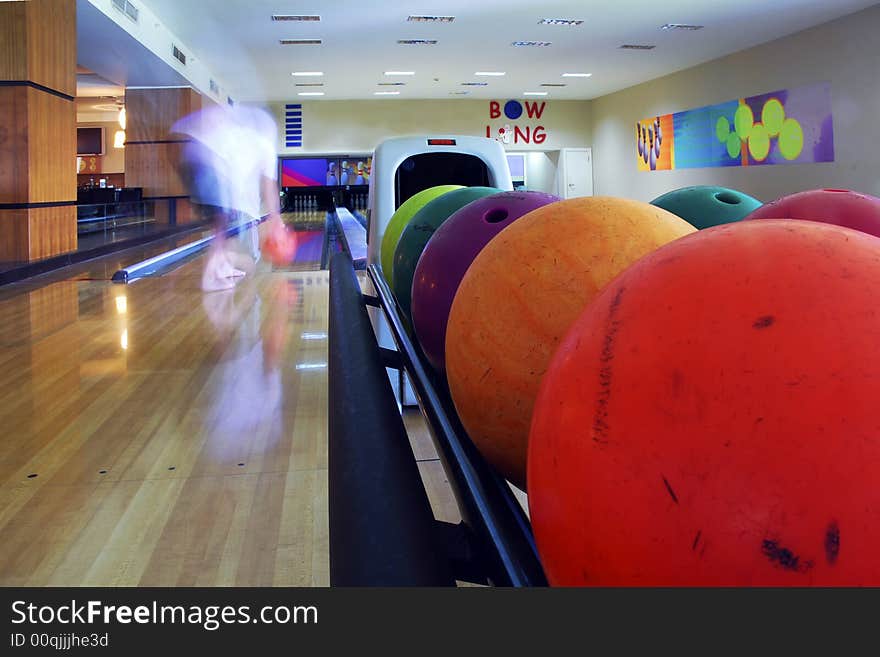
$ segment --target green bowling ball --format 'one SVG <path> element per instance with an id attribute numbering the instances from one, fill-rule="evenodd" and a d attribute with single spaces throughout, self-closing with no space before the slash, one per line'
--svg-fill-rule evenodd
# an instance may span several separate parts
<path id="1" fill-rule="evenodd" d="M 411 313 L 411 292 L 415 269 L 422 252 L 435 231 L 454 213 L 475 200 L 504 191 L 493 187 L 474 186 L 461 188 L 446 193 L 425 204 L 421 209 L 417 211 L 403 230 L 394 252 L 393 263 L 392 287 L 399 305 L 408 321 Z"/>
<path id="2" fill-rule="evenodd" d="M 403 230 L 417 212 L 428 203 L 446 193 L 463 187 L 459 185 L 442 185 L 425 189 L 417 193 L 405 201 L 393 214 L 386 228 L 382 239 L 380 251 L 380 260 L 383 274 L 387 282 L 393 287 L 393 259 L 397 244 Z"/>
<path id="3" fill-rule="evenodd" d="M 762 202 L 740 191 L 718 186 L 691 186 L 669 192 L 653 200 L 651 204 L 673 213 L 686 221 L 698 229 L 739 221 L 761 206 Z"/>

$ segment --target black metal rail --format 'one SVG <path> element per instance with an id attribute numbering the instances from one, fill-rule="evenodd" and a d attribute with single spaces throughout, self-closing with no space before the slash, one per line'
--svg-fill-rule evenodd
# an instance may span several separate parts
<path id="1" fill-rule="evenodd" d="M 340 523 L 349 520 L 338 507 L 334 513 L 334 484 L 340 477 L 333 455 L 340 446 L 338 437 L 340 406 L 333 396 L 338 383 L 347 384 L 352 406 L 344 411 L 353 415 L 351 431 L 362 441 L 372 443 L 390 435 L 396 446 L 385 447 L 395 453 L 405 446 L 408 462 L 415 463 L 407 438 L 399 432 L 400 417 L 384 367 L 403 366 L 407 371 L 458 504 L 463 520 L 461 527 L 453 528 L 435 522 L 435 531 L 429 532 L 434 548 L 422 548 L 432 555 L 438 552 L 445 557 L 457 579 L 486 582 L 499 586 L 544 586 L 546 579 L 537 554 L 529 522 L 507 483 L 487 464 L 466 435 L 443 383 L 436 380 L 426 366 L 418 346 L 406 332 L 394 298 L 377 265 L 368 266 L 368 273 L 376 293 L 375 299 L 358 293 L 344 298 L 332 292 L 340 278 L 354 279 L 353 264 L 345 255 L 338 255 L 331 262 L 330 348 L 330 383 L 331 449 L 330 470 L 331 584 L 339 551 L 335 555 L 333 534 L 342 531 Z M 341 317 L 354 311 L 338 308 L 346 304 L 357 305 L 358 313 L 366 317 L 365 304 L 378 305 L 386 315 L 398 352 L 395 358 L 379 349 L 371 325 L 368 338 L 361 335 L 359 345 L 349 344 L 344 352 L 333 336 L 347 329 L 340 325 Z M 390 469 L 384 474 L 384 489 L 370 489 L 372 506 L 385 507 L 389 498 L 402 494 L 421 497 L 425 494 L 420 478 L 415 484 L 407 466 L 401 475 Z M 356 399 L 368 386 L 382 392 L 382 402 L 374 399 L 369 404 L 393 406 L 395 418 L 385 417 L 383 423 L 367 431 L 362 416 L 369 413 L 366 399 Z M 361 540 L 382 544 L 376 555 L 383 555 L 398 539 L 383 536 L 378 528 L 364 527 Z M 360 467 L 368 472 L 392 457 L 378 449 L 367 455 L 358 455 L 364 459 Z M 401 519 L 404 532 L 411 534 L 425 532 L 423 519 Z M 357 495 L 360 484 L 348 480 L 346 496 Z M 359 350 L 371 352 L 369 365 L 352 352 Z M 368 559 L 366 555 L 349 555 L 345 559 Z M 359 549 L 350 543 L 347 548 L 338 545 L 340 551 Z M 364 369 L 354 369 L 352 358 Z M 365 562 L 359 566 L 369 569 L 372 565 Z"/>

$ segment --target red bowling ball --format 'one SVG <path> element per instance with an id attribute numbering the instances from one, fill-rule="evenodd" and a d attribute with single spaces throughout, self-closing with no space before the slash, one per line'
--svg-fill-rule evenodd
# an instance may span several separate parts
<path id="1" fill-rule="evenodd" d="M 430 364 L 440 372 L 445 371 L 445 343 L 447 322 L 454 297 L 461 281 L 472 261 L 491 239 L 514 221 L 530 211 L 561 199 L 549 194 L 530 191 L 510 191 L 492 195 L 472 202 L 449 217 L 432 236 L 419 259 L 415 272 L 412 289 L 412 317 L 417 337 Z"/>
<path id="2" fill-rule="evenodd" d="M 744 220 L 782 218 L 815 221 L 847 227 L 880 237 L 880 198 L 850 190 L 834 189 L 815 189 L 801 192 L 782 197 L 755 210 L 746 216 Z"/>
<path id="3" fill-rule="evenodd" d="M 880 412 L 880 311 L 880 241 L 863 233 L 814 221 L 770 220 L 721 225 L 684 237 L 643 257 L 610 283 L 571 326 L 542 380 L 531 427 L 528 460 L 529 505 L 539 553 L 551 584 L 563 585 L 634 586 L 789 586 L 880 585 Z"/>

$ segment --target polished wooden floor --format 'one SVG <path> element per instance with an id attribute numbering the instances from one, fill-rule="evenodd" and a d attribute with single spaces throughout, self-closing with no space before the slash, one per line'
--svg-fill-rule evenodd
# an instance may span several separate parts
<path id="1" fill-rule="evenodd" d="M 0 585 L 195 586 L 303 586 L 328 585 L 327 462 L 327 272 L 301 260 L 287 271 L 277 271 L 261 260 L 233 290 L 206 294 L 200 290 L 201 257 L 167 274 L 122 286 L 82 270 L 68 278 L 5 287 L 0 302 Z M 237 243 L 243 268 L 247 263 L 247 240 Z"/>

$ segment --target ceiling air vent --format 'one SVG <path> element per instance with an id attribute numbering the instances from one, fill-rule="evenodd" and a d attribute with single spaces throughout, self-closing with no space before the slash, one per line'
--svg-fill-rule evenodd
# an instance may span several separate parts
<path id="1" fill-rule="evenodd" d="M 666 23 L 659 28 L 662 30 L 676 30 L 695 31 L 703 28 L 704 27 L 701 25 L 679 24 L 671 23 Z"/>
<path id="2" fill-rule="evenodd" d="M 319 39 L 283 39 L 279 41 L 281 45 L 321 45 L 323 40 Z"/>
<path id="3" fill-rule="evenodd" d="M 437 39 L 404 39 L 396 41 L 398 44 L 407 45 L 433 45 L 437 44 Z"/>
<path id="4" fill-rule="evenodd" d="M 175 59 L 179 61 L 184 65 L 186 65 L 186 55 L 175 45 L 173 45 L 173 49 L 172 53 Z"/>
<path id="5" fill-rule="evenodd" d="M 298 87 L 322 87 L 325 85 L 322 83 L 296 83 L 295 86 Z"/>
<path id="6" fill-rule="evenodd" d="M 511 45 L 518 47 L 546 47 L 552 45 L 552 42 L 542 41 L 514 41 Z"/>
<path id="7" fill-rule="evenodd" d="M 455 16 L 429 16 L 409 15 L 406 21 L 413 22 L 452 23 L 455 19 Z"/>
<path id="8" fill-rule="evenodd" d="M 568 86 L 564 83 L 543 83 L 539 86 L 546 87 L 563 87 Z"/>
<path id="9" fill-rule="evenodd" d="M 112 4 L 115 8 L 123 13 L 131 20 L 137 24 L 139 17 L 139 11 L 137 7 L 132 4 L 129 0 L 112 0 Z"/>
<path id="10" fill-rule="evenodd" d="M 620 46 L 621 49 L 640 50 L 650 50 L 655 48 L 655 45 L 647 45 L 629 44 L 625 44 Z"/>
<path id="11" fill-rule="evenodd" d="M 219 93 L 219 87 L 216 82 L 212 79 L 209 80 L 209 85 L 211 92 L 215 94 Z"/>
<path id="12" fill-rule="evenodd" d="M 283 21 L 306 22 L 317 22 L 321 20 L 320 15 L 272 15 L 272 21 Z"/>
<path id="13" fill-rule="evenodd" d="M 381 82 L 376 84 L 379 86 L 405 86 L 406 83 L 402 82 Z"/>
<path id="14" fill-rule="evenodd" d="M 462 86 L 470 86 L 479 87 L 486 86 L 489 84 L 486 82 L 464 82 L 466 83 L 461 83 Z"/>
<path id="15" fill-rule="evenodd" d="M 546 18 L 539 21 L 538 24 L 556 25 L 563 26 L 577 26 L 581 25 L 585 21 L 578 19 L 558 19 Z"/>

